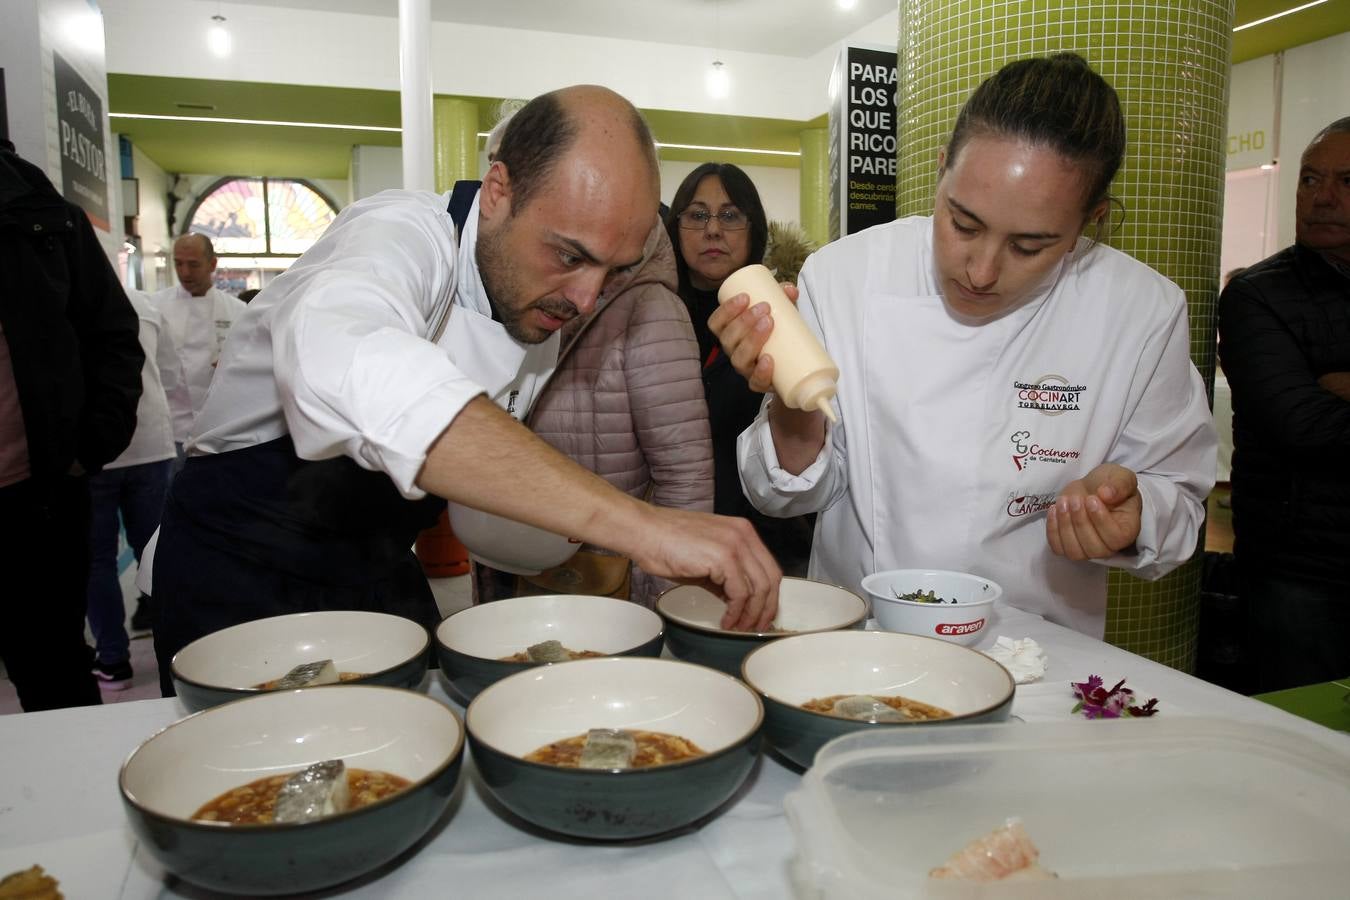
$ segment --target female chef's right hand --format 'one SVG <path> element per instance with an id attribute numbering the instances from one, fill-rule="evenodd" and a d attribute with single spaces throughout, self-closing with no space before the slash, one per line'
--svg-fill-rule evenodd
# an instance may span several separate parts
<path id="1" fill-rule="evenodd" d="M 751 305 L 749 295 L 742 292 L 717 308 L 709 320 L 709 328 L 716 336 L 736 371 L 745 377 L 751 389 L 760 393 L 766 393 L 772 389 L 773 359 L 762 351 L 772 331 L 773 325 L 769 304 L 762 302 Z M 783 283 L 781 288 L 794 304 L 798 299 L 798 291 L 794 285 Z"/>

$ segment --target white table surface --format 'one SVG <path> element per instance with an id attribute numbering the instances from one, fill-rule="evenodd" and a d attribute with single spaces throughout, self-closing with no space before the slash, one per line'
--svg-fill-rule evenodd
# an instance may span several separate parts
<path id="1" fill-rule="evenodd" d="M 583 844 L 536 831 L 496 806 L 481 787 L 467 749 L 460 788 L 449 813 L 415 849 L 371 876 L 320 895 L 358 898 L 505 897 L 595 898 L 619 895 L 639 886 L 648 897 L 783 898 L 794 895 L 789 866 L 794 844 L 781 802 L 801 776 L 771 755 L 762 757 L 746 787 L 718 815 L 697 829 L 663 839 L 625 845 Z M 68 898 L 203 898 L 209 894 L 167 875 L 135 837 L 125 816 L 117 787 L 117 773 L 124 758 L 150 735 L 186 714 L 176 699 L 162 699 L 49 712 L 0 716 L 0 743 L 4 761 L 0 783 L 0 875 L 39 863 L 55 878 Z M 1067 683 L 1098 673 L 1109 684 L 1124 677 L 1143 699 L 1159 696 L 1161 716 L 1208 715 L 1285 727 L 1350 749 L 1349 737 L 1008 607 L 999 608 L 979 647 L 991 646 L 997 636 L 1036 638 L 1050 659 L 1045 681 L 1019 687 L 1012 713 L 1028 722 L 1068 719 L 1074 701 Z M 425 683 L 430 694 L 461 712 L 462 708 L 447 696 L 435 672 Z"/>

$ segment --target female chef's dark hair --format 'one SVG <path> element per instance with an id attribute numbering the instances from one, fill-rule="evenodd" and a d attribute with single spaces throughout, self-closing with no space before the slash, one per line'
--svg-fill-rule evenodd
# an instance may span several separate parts
<path id="1" fill-rule="evenodd" d="M 533 195 L 552 173 L 554 167 L 569 150 L 579 131 L 575 121 L 559 97 L 559 92 L 555 91 L 535 97 L 511 116 L 494 157 L 505 164 L 511 180 L 512 214 L 524 209 Z M 653 172 L 657 171 L 654 139 L 642 115 L 634 109 L 629 123 L 635 138 L 641 146 L 649 148 Z"/>
<path id="2" fill-rule="evenodd" d="M 730 200 L 748 219 L 750 235 L 747 265 L 762 263 L 768 239 L 768 221 L 760 196 L 753 182 L 745 172 L 734 164 L 709 162 L 698 166 L 687 175 L 675 192 L 665 223 L 672 244 L 676 250 L 675 254 L 680 287 L 685 288 L 688 284 L 688 266 L 680 252 L 679 217 L 689 206 L 701 180 L 710 175 L 718 177 Z"/>
<path id="3" fill-rule="evenodd" d="M 1021 60 L 1006 65 L 980 85 L 962 107 L 946 149 L 946 165 L 951 164 L 966 141 L 981 135 L 1009 136 L 1051 149 L 1083 168 L 1086 185 L 1084 212 L 1111 198 L 1108 189 L 1123 160 L 1126 144 L 1126 127 L 1117 92 L 1076 53 L 1064 52 L 1049 56 Z"/>

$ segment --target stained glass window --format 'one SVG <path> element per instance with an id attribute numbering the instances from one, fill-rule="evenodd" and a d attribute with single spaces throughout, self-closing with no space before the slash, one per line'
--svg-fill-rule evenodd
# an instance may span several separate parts
<path id="1" fill-rule="evenodd" d="M 334 207 L 322 194 L 303 181 L 266 178 L 227 178 L 218 182 L 201 197 L 189 218 L 187 232 L 204 234 L 211 239 L 218 256 L 237 256 L 300 255 L 314 243 L 337 215 Z"/>

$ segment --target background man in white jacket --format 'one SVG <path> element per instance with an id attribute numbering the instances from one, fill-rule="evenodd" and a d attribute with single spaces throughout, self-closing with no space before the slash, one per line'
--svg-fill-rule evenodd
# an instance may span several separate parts
<path id="1" fill-rule="evenodd" d="M 189 234 L 176 239 L 173 249 L 174 264 L 179 284 L 152 294 L 151 302 L 164 318 L 164 330 L 177 352 L 186 381 L 187 391 L 170 395 L 174 441 L 180 454 L 189 434 L 193 420 L 202 407 L 230 327 L 246 308 L 246 304 L 214 287 L 213 275 L 218 263 L 212 243 L 204 234 Z"/>

